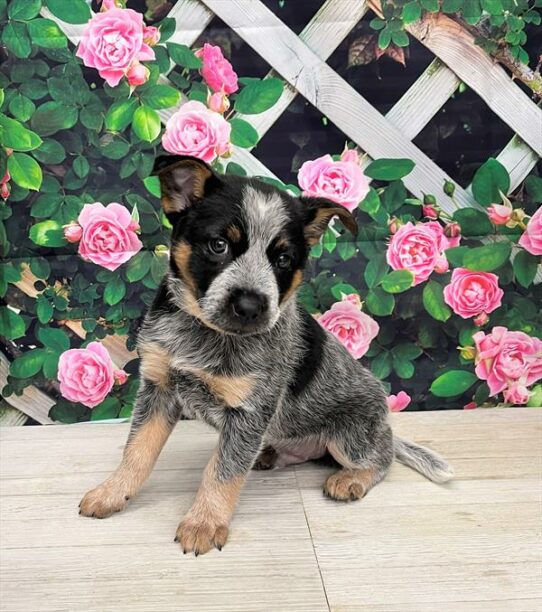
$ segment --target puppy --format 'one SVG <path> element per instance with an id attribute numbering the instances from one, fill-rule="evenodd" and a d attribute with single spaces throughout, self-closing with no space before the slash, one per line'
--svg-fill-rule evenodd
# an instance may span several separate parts
<path id="1" fill-rule="evenodd" d="M 161 184 L 163 210 L 172 224 L 170 268 L 143 323 L 138 340 L 141 381 L 129 435 L 120 466 L 105 482 L 85 495 L 80 505 L 80 515 L 103 518 L 121 510 L 147 479 L 166 440 L 180 417 L 199 418 L 220 431 L 218 445 L 206 468 L 195 501 L 177 529 L 176 538 L 184 552 L 205 553 L 226 543 L 229 525 L 242 485 L 252 467 L 281 467 L 330 454 L 341 468 L 325 482 L 324 493 L 333 500 L 359 500 L 386 475 L 394 458 L 438 483 L 451 479 L 452 471 L 445 461 L 431 451 L 394 436 L 389 425 L 385 391 L 379 381 L 357 361 L 297 303 L 296 298 L 310 246 L 317 242 L 335 215 L 352 234 L 358 233 L 355 218 L 343 207 L 324 199 L 292 196 L 255 179 L 218 175 L 206 164 L 196 158 L 173 156 L 158 158 L 155 169 Z"/>

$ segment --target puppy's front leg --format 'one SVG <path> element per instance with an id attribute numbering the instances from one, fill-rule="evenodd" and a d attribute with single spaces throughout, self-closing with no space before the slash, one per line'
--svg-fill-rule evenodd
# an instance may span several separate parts
<path id="1" fill-rule="evenodd" d="M 137 493 L 150 474 L 158 457 L 178 418 L 178 410 L 175 399 L 171 392 L 148 381 L 143 381 L 134 410 L 130 432 L 120 464 L 113 474 L 100 485 L 86 494 L 80 504 L 80 514 L 97 518 L 104 518 L 123 509 L 129 499 Z"/>
<path id="2" fill-rule="evenodd" d="M 202 481 L 193 505 L 178 526 L 175 541 L 179 541 L 184 552 L 194 552 L 196 556 L 207 552 L 216 546 L 220 551 L 227 541 L 229 525 L 242 487 L 246 477 L 258 455 L 267 422 L 264 416 L 246 412 L 242 409 L 226 409 L 224 424 L 220 436 L 218 446 L 205 469 Z"/>

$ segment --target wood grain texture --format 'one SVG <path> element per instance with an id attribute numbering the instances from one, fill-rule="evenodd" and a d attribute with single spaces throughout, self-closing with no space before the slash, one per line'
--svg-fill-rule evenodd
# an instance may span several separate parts
<path id="1" fill-rule="evenodd" d="M 143 611 L 185 610 L 248 611 L 374 611 L 403 612 L 540 611 L 542 604 L 540 581 L 542 542 L 540 531 L 542 460 L 542 409 L 511 409 L 409 413 L 391 415 L 396 432 L 447 454 L 456 468 L 457 480 L 438 487 L 401 465 L 394 465 L 389 476 L 360 502 L 344 504 L 324 499 L 320 488 L 332 469 L 312 464 L 276 471 L 251 473 L 236 512 L 227 546 L 202 557 L 183 556 L 172 540 L 179 517 L 190 507 L 206 463 L 216 443 L 216 433 L 200 423 L 183 421 L 172 435 L 148 483 L 123 513 L 103 521 L 80 518 L 76 508 L 81 495 L 117 465 L 128 430 L 128 424 L 85 424 L 47 428 L 0 428 L 0 527 L 1 611 L 10 612 L 34 610 Z"/>

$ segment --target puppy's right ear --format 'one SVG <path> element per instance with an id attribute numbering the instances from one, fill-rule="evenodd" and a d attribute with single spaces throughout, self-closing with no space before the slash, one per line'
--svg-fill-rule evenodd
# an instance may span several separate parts
<path id="1" fill-rule="evenodd" d="M 174 156 L 161 156 L 156 159 L 152 173 L 159 177 L 161 189 L 161 200 L 164 211 L 168 216 L 183 212 L 199 200 L 203 198 L 211 183 L 218 180 L 212 169 L 204 161 L 193 157 L 172 155 Z"/>

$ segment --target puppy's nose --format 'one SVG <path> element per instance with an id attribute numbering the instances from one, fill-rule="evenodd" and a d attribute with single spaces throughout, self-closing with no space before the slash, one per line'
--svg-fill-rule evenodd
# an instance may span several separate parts
<path id="1" fill-rule="evenodd" d="M 263 295 L 252 291 L 242 290 L 236 290 L 231 297 L 231 305 L 234 315 L 243 322 L 247 323 L 255 321 L 267 308 L 267 298 Z"/>

